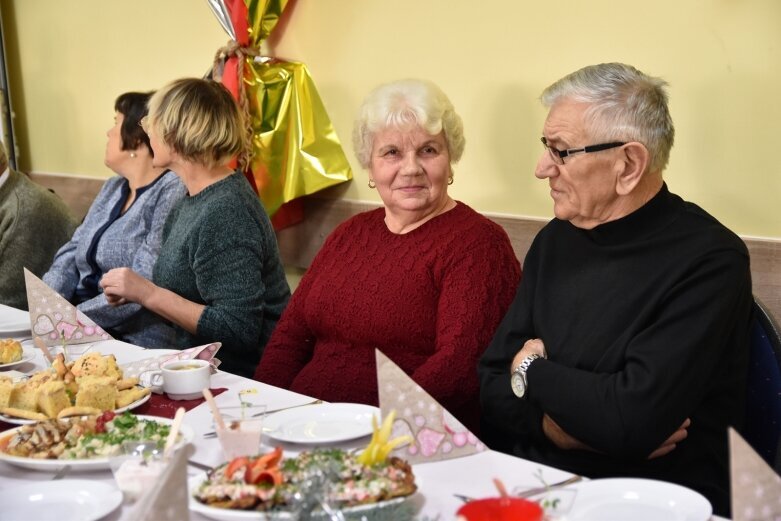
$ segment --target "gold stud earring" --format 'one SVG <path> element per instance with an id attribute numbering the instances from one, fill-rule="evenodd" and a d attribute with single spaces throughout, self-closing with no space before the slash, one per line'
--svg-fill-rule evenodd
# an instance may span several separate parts
<path id="1" fill-rule="evenodd" d="M 374 189 L 376 186 L 376 184 L 374 180 L 373 179 L 369 179 L 368 183 L 368 187 L 372 189 Z"/>
<path id="2" fill-rule="evenodd" d="M 451 174 L 448 179 L 448 185 L 452 185 L 454 181 L 454 178 L 452 174 Z"/>
<path id="3" fill-rule="evenodd" d="M 130 156 L 131 158 L 135 158 L 136 157 L 136 153 L 134 152 L 130 152 Z"/>

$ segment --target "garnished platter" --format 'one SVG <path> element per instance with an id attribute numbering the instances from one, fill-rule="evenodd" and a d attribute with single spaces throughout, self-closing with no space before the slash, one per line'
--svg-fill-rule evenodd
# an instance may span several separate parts
<path id="1" fill-rule="evenodd" d="M 107 423 L 109 435 L 99 438 L 90 433 L 73 438 L 81 441 L 81 445 L 66 449 L 75 458 L 61 459 L 51 459 L 43 457 L 31 457 L 15 455 L 8 452 L 11 441 L 23 429 L 34 429 L 33 425 L 23 426 L 0 433 L 0 461 L 28 469 L 51 472 L 55 471 L 67 465 L 74 471 L 100 470 L 109 468 L 109 454 L 118 449 L 122 442 L 134 439 L 143 440 L 164 440 L 173 421 L 165 418 L 128 413 L 116 416 L 119 420 L 111 420 Z M 194 431 L 186 425 L 181 425 L 179 437 L 175 446 L 181 446 L 193 440 Z M 85 418 L 70 418 L 66 420 L 50 420 L 38 423 L 73 421 L 85 420 Z M 86 435 L 93 438 L 85 439 Z M 115 425 L 122 421 L 122 425 Z"/>
<path id="2" fill-rule="evenodd" d="M 417 489 L 411 468 L 405 461 L 395 458 L 373 465 L 363 465 L 354 454 L 340 449 L 305 451 L 293 458 L 281 459 L 282 453 L 278 448 L 274 453 L 252 457 L 237 458 L 216 468 L 209 473 L 197 475 L 190 479 L 190 509 L 212 519 L 228 521 L 285 520 L 297 518 L 296 509 L 301 508 L 300 499 L 312 493 L 307 488 L 312 479 L 319 479 L 326 498 L 326 508 L 340 511 L 348 519 L 405 519 L 412 515 L 414 508 L 409 501 Z M 315 507 L 314 517 L 330 518 L 323 507 Z"/>
<path id="3" fill-rule="evenodd" d="M 73 416 L 99 414 L 105 411 L 119 413 L 136 408 L 148 400 L 152 390 L 139 384 L 138 377 L 125 377 L 114 355 L 104 355 L 98 352 L 88 352 L 71 362 L 67 362 L 63 353 L 59 353 L 51 362 L 51 367 L 38 371 L 25 380 L 18 381 L 0 376 L 0 420 L 17 425 L 26 425 L 47 419 Z"/>
<path id="4" fill-rule="evenodd" d="M 120 414 L 126 411 L 130 411 L 144 404 L 151 398 L 151 394 L 146 394 L 145 396 L 125 406 L 114 409 L 113 413 Z M 16 425 L 27 425 L 36 423 L 41 420 L 33 420 L 18 418 L 0 413 L 0 421 L 1 421 Z M 142 385 L 137 388 L 143 389 Z"/>

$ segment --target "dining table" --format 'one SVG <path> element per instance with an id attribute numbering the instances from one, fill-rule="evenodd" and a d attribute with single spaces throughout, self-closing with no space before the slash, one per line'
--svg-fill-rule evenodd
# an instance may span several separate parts
<path id="1" fill-rule="evenodd" d="M 554 483 L 571 477 L 571 473 L 488 449 L 468 456 L 416 464 L 412 467 L 418 489 L 410 499 L 416 513 L 414 519 L 426 521 L 455 519 L 457 510 L 464 504 L 460 496 L 477 498 L 498 496 L 493 479 L 500 479 L 508 490 L 538 486 L 541 474 L 547 483 Z M 211 377 L 210 388 L 216 392 L 215 401 L 219 407 L 240 405 L 240 396 L 251 396 L 253 403 L 265 405 L 269 411 L 296 406 L 318 407 L 311 397 L 218 370 Z M 194 450 L 188 460 L 188 476 L 202 475 L 205 467 L 214 467 L 225 461 L 219 440 L 210 434 L 214 429 L 212 411 L 205 401 L 185 412 L 183 423 L 193 431 L 192 446 Z M 119 365 L 159 356 L 173 351 L 144 348 L 113 339 L 93 343 L 71 346 L 71 357 L 87 350 L 114 355 Z M 55 471 L 33 470 L 0 462 L 0 491 L 39 482 L 42 491 L 54 477 Z M 27 330 L 16 330 L 5 336 L 0 326 L 0 338 L 11 337 L 20 340 L 26 351 L 35 353 L 31 359 L 15 366 L 13 370 L 29 375 L 49 366 L 40 349 L 34 347 L 28 325 Z M 305 450 L 311 450 L 319 447 L 297 443 L 285 443 L 264 435 L 261 441 L 260 452 L 266 452 L 281 446 L 286 457 L 292 457 Z M 95 480 L 116 487 L 111 470 L 99 470 L 71 471 L 64 479 Z M 155 396 L 156 407 L 142 406 L 138 408 L 144 414 L 155 415 L 155 408 L 168 407 L 175 409 L 178 403 L 163 395 Z M 370 435 L 356 439 L 328 444 L 330 448 L 359 449 L 367 445 Z M 125 500 L 121 506 L 101 519 L 112 521 L 120 520 L 129 513 L 133 505 Z M 7 323 L 10 316 L 19 317 L 22 311 L 0 305 L 0 325 Z M 210 519 L 197 512 L 182 513 L 181 519 L 200 520 Z M 711 520 L 725 520 L 714 515 Z M 0 504 L 0 519 L 3 508 Z M 7 424 L 3 428 L 15 427 Z"/>

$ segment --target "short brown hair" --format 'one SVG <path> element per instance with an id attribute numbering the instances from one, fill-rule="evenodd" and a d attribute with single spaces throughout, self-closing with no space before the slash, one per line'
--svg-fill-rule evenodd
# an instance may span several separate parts
<path id="1" fill-rule="evenodd" d="M 153 153 L 148 137 L 139 124 L 142 118 L 147 115 L 147 104 L 154 92 L 127 92 L 117 97 L 114 106 L 115 111 L 121 113 L 124 117 L 120 132 L 122 144 L 121 150 L 135 150 L 141 146 L 145 146 L 153 156 Z"/>
<path id="2" fill-rule="evenodd" d="M 152 96 L 149 102 L 149 123 L 164 143 L 185 160 L 209 167 L 222 166 L 245 149 L 245 138 L 240 111 L 231 94 L 219 83 L 213 81 L 194 78 L 186 78 L 177 80 L 165 86 Z"/>

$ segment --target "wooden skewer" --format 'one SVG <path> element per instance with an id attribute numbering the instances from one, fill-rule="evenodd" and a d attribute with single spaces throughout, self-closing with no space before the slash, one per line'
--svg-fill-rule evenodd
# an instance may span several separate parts
<path id="1" fill-rule="evenodd" d="M 508 498 L 509 496 L 505 486 L 502 481 L 498 478 L 493 478 L 493 482 L 501 497 L 504 498 Z"/>
<path id="2" fill-rule="evenodd" d="M 184 417 L 185 411 L 184 407 L 179 407 L 176 412 L 170 431 L 165 443 L 164 452 L 164 457 L 168 458 L 173 447 L 175 443 Z"/>
<path id="3" fill-rule="evenodd" d="M 37 336 L 33 336 L 33 340 L 37 347 L 39 347 L 42 351 L 44 356 L 50 364 L 54 361 L 54 358 L 43 340 Z"/>
<path id="4" fill-rule="evenodd" d="M 204 388 L 202 392 L 205 399 L 211 410 L 217 427 L 221 430 L 225 430 L 225 425 L 222 417 L 215 402 L 214 398 L 212 394 L 208 388 Z"/>

